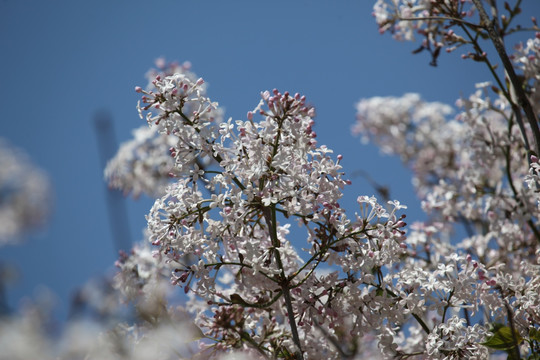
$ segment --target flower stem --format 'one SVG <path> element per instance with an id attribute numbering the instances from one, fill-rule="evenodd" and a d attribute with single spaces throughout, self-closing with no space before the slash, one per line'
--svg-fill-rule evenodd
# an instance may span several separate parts
<path id="1" fill-rule="evenodd" d="M 289 279 L 287 279 L 284 268 L 278 248 L 280 247 L 280 242 L 277 235 L 277 225 L 275 204 L 273 204 L 269 207 L 263 207 L 263 214 L 268 226 L 273 248 L 274 256 L 278 267 L 281 273 L 281 279 L 280 283 L 287 311 L 287 314 L 289 321 L 294 344 L 296 345 L 295 358 L 299 360 L 303 359 L 302 351 L 294 314 L 294 310 L 292 304 L 290 292 Z"/>

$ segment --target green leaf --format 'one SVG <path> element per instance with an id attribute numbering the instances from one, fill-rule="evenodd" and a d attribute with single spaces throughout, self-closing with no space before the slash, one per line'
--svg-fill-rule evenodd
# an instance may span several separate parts
<path id="1" fill-rule="evenodd" d="M 246 301 L 242 299 L 242 298 L 239 294 L 235 293 L 235 294 L 230 295 L 230 299 L 232 304 L 247 305 L 248 305 Z"/>
<path id="2" fill-rule="evenodd" d="M 493 332 L 493 336 L 486 341 L 480 344 L 490 348 L 498 350 L 506 350 L 513 349 L 516 344 L 512 335 L 512 331 L 510 327 L 504 326 L 499 325 L 501 324 L 495 324 Z M 514 332 L 515 338 L 519 345 L 524 339 L 516 332 Z"/>
<path id="3" fill-rule="evenodd" d="M 533 327 L 532 326 L 529 330 L 529 338 L 532 340 L 536 340 L 534 341 L 540 342 L 540 331 Z"/>

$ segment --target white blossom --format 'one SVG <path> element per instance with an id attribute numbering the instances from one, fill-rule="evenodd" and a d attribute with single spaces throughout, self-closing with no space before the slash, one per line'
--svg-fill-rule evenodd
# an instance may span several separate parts
<path id="1" fill-rule="evenodd" d="M 14 243 L 21 240 L 26 233 L 44 224 L 48 218 L 52 207 L 51 185 L 45 173 L 30 162 L 26 154 L 10 145 L 6 140 L 0 138 L 0 246 L 10 243 Z"/>

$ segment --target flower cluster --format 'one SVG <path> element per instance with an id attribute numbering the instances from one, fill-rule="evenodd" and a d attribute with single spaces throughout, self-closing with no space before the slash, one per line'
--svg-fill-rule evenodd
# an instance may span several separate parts
<path id="1" fill-rule="evenodd" d="M 217 103 L 208 98 L 205 81 L 193 75 L 187 67 L 158 65 L 160 69 L 149 73 L 150 86 L 135 88 L 142 96 L 138 106 L 140 116 L 150 127 L 139 135 L 149 146 L 133 146 L 144 152 L 138 184 L 118 180 L 117 186 L 127 191 L 150 193 L 157 198 L 147 217 L 147 243 L 120 257 L 115 286 L 127 299 L 133 301 L 142 319 L 153 324 L 165 324 L 175 313 L 168 303 L 175 298 L 177 288 L 188 297 L 185 308 L 195 322 L 188 328 L 198 336 L 196 358 L 221 358 L 226 357 L 302 359 L 417 358 L 444 359 L 487 358 L 497 350 L 507 351 L 511 358 L 536 354 L 540 348 L 540 230 L 539 161 L 534 149 L 540 149 L 540 133 L 537 122 L 538 36 L 515 50 L 513 67 L 497 42 L 514 31 L 509 24 L 519 12 L 519 1 L 488 25 L 481 0 L 454 0 L 376 1 L 374 14 L 382 32 L 391 31 L 397 39 L 413 40 L 415 33 L 425 37 L 419 50 L 429 50 L 434 65 L 441 49 L 471 44 L 474 52 L 465 56 L 485 63 L 494 75 L 494 84 L 480 83 L 472 95 L 458 100 L 456 109 L 445 104 L 424 102 L 416 93 L 397 98 L 376 98 L 360 100 L 354 133 L 380 146 L 384 152 L 399 155 L 414 173 L 413 183 L 429 220 L 406 226 L 403 204 L 395 200 L 381 205 L 374 196 L 358 196 L 356 212 L 348 212 L 341 206 L 343 190 L 349 183 L 341 166 L 342 156 L 316 141 L 315 111 L 301 95 L 275 90 L 262 92 L 260 103 L 241 120 L 223 120 Z M 492 39 L 508 73 L 508 82 L 502 80 L 480 46 L 478 38 Z M 134 171 L 133 156 L 119 157 L 115 169 L 129 162 L 125 175 Z M 524 80 L 517 87 L 515 71 Z M 454 28 L 465 32 L 463 38 L 454 33 Z M 292 223 L 297 223 L 301 230 L 293 230 Z"/>
<path id="2" fill-rule="evenodd" d="M 447 117 L 453 113 L 452 107 L 441 103 L 429 103 L 422 100 L 418 94 L 406 94 L 401 97 L 375 97 L 359 101 L 356 106 L 357 112 L 357 120 L 352 128 L 353 134 L 361 136 L 363 143 L 372 142 L 377 144 L 383 153 L 399 155 L 404 163 L 410 166 L 414 171 L 414 177 L 413 182 L 418 192 L 425 193 L 441 179 L 445 179 L 459 167 L 455 160 L 455 156 L 461 150 L 461 144 L 455 139 L 462 139 L 463 125 L 457 121 L 449 121 Z"/>
<path id="3" fill-rule="evenodd" d="M 423 355 L 433 358 L 487 357 L 492 339 L 509 330 L 518 339 L 526 339 L 530 331 L 536 331 L 540 266 L 534 224 L 529 216 L 536 213 L 538 197 L 529 196 L 536 184 L 535 159 L 530 171 L 520 129 L 513 123 L 510 106 L 504 97 L 488 98 L 489 85 L 482 83 L 471 97 L 458 101 L 461 110 L 453 120 L 448 117 L 455 111 L 448 105 L 423 102 L 418 95 L 409 94 L 401 98 L 377 98 L 360 101 L 355 132 L 382 145 L 384 152 L 399 153 L 415 174 L 414 182 L 431 222 L 414 224 L 406 237 L 404 216 L 397 213 L 406 207 L 394 200 L 384 207 L 374 197 L 358 196 L 359 210 L 350 217 L 340 205 L 342 190 L 348 183 L 340 167 L 341 156 L 331 158 L 332 150 L 317 144 L 313 108 L 307 106 L 305 97 L 277 91 L 261 93 L 262 100 L 243 120 L 215 122 L 211 115 L 217 105 L 199 92 L 203 80 L 191 81 L 180 74 L 155 79 L 156 92 L 147 92 L 139 109 L 154 130 L 175 139 L 171 154 L 182 153 L 173 166 L 176 176 L 148 213 L 148 240 L 157 251 L 141 245 L 119 261 L 118 289 L 135 301 L 142 314 L 161 317 L 160 302 L 170 296 L 171 285 L 179 287 L 190 297 L 185 309 L 191 313 L 201 338 L 198 355 L 217 359 L 233 352 L 252 358 L 272 357 L 316 359 L 359 358 L 372 353 L 385 358 Z M 305 229 L 305 241 L 300 252 L 291 242 L 290 219 Z M 458 245 L 447 242 L 453 228 L 461 222 L 471 231 Z M 204 168 L 193 162 L 198 158 L 208 158 L 211 165 Z M 194 104 L 198 110 L 185 113 L 185 104 Z M 492 327 L 474 322 L 483 316 Z M 378 347 L 362 345 L 362 339 L 368 339 Z M 517 281 L 524 268 L 528 270 L 523 281 Z M 509 349 L 519 344 L 507 343 Z"/>
<path id="4" fill-rule="evenodd" d="M 51 206 L 51 189 L 47 176 L 40 170 L 35 167 L 20 150 L 14 148 L 4 140 L 0 138 L 0 246 L 9 243 L 20 240 L 23 234 L 30 230 L 43 224 L 48 217 Z"/>
<path id="5" fill-rule="evenodd" d="M 425 0 L 402 1 L 398 0 L 376 0 L 373 14 L 379 27 L 380 33 L 391 32 L 395 39 L 401 41 L 416 41 L 416 35 L 422 38 L 420 47 L 413 52 L 418 53 L 426 50 L 432 57 L 432 65 L 436 65 L 438 57 L 442 48 L 446 47 L 446 51 L 450 52 L 461 46 L 470 42 L 455 32 L 453 28 L 466 23 L 475 16 L 475 8 L 471 0 L 460 1 L 448 0 L 441 1 Z M 476 55 L 478 61 L 480 56 Z"/>
<path id="6" fill-rule="evenodd" d="M 187 307 L 194 315 L 196 324 L 210 341 L 202 351 L 217 356 L 232 349 L 240 349 L 251 356 L 269 356 L 273 354 L 303 354 L 309 358 L 337 358 L 345 351 L 353 356 L 357 352 L 359 336 L 370 336 L 373 326 L 387 327 L 379 316 L 381 301 L 392 311 L 395 322 L 406 322 L 396 301 L 388 302 L 378 292 L 394 286 L 389 279 L 383 282 L 382 277 L 406 252 L 403 217 L 396 213 L 405 207 L 396 201 L 390 202 L 388 210 L 373 197 L 358 197 L 360 212 L 349 218 L 339 204 L 343 189 L 350 182 L 344 179 L 340 164 L 342 156 L 332 159 L 330 149 L 317 144 L 313 108 L 307 105 L 305 97 L 275 90 L 261 93 L 261 102 L 242 120 L 215 121 L 216 104 L 205 96 L 203 79 L 193 80 L 180 72 L 166 76 L 158 74 L 152 82 L 154 90 L 135 89 L 144 94 L 138 109 L 152 129 L 174 141 L 170 151 L 173 158 L 174 181 L 156 201 L 147 218 L 149 241 L 160 250 L 150 258 L 146 247 L 135 248 L 133 254 L 120 260 L 119 289 L 129 296 L 149 297 L 154 281 L 161 281 L 165 272 L 170 271 L 170 282 L 183 288 L 191 298 Z M 307 249 L 299 253 L 291 243 L 287 219 L 293 219 L 306 230 Z M 196 159 L 208 159 L 209 167 L 198 166 Z M 336 338 L 348 341 L 341 346 Z M 325 263 L 329 270 L 320 270 Z"/>
<path id="7" fill-rule="evenodd" d="M 186 162 L 185 153 L 180 151 L 173 151 L 177 145 L 178 138 L 165 131 L 158 132 L 155 127 L 143 126 L 133 131 L 133 139 L 122 144 L 116 155 L 109 162 L 105 170 L 105 176 L 111 188 L 120 189 L 137 197 L 143 193 L 152 198 L 160 197 L 164 194 L 167 186 L 182 168 L 190 168 L 195 166 L 201 168 L 209 165 L 211 158 L 207 157 L 197 157 L 196 154 L 191 154 L 190 160 Z M 146 93 L 142 100 L 143 103 L 149 102 L 147 106 L 139 106 L 140 111 L 144 108 L 159 107 L 159 103 L 153 103 L 156 94 L 160 94 L 162 83 L 156 80 L 177 74 L 190 83 L 197 83 L 197 75 L 191 71 L 191 65 L 188 61 L 180 65 L 174 62 L 168 63 L 161 58 L 156 61 L 157 69 L 150 70 L 147 74 L 148 83 L 145 89 L 137 87 L 137 91 Z M 184 105 L 184 111 L 191 114 L 197 111 L 197 104 L 192 101 L 187 101 Z M 222 112 L 220 108 L 214 107 L 211 120 L 217 123 L 221 122 Z M 197 92 L 201 97 L 206 95 L 206 84 L 198 84 Z M 174 165 L 179 164 L 179 168 Z"/>
<path id="8" fill-rule="evenodd" d="M 116 155 L 109 161 L 105 170 L 105 175 L 111 188 L 121 189 L 126 193 L 132 193 L 135 198 L 144 193 L 151 197 L 157 197 L 163 195 L 173 173 L 172 172 L 174 161 L 170 155 L 169 150 L 175 143 L 174 137 L 165 135 L 156 134 L 156 130 L 146 126 L 133 130 L 133 139 L 127 142 L 123 143 Z"/>
<path id="9" fill-rule="evenodd" d="M 538 350 L 538 307 L 540 303 L 538 279 L 540 249 L 538 178 L 540 166 L 534 153 L 537 127 L 514 85 L 509 80 L 506 85 L 496 76 L 496 86 L 486 83 L 477 84 L 477 90 L 470 97 L 459 99 L 457 115 L 453 117 L 451 107 L 437 103 L 425 103 L 418 95 L 408 94 L 400 98 L 374 98 L 361 100 L 357 105 L 357 120 L 352 132 L 380 146 L 385 153 L 398 155 L 413 172 L 413 183 L 429 218 L 427 222 L 412 224 L 406 240 L 408 255 L 400 264 L 403 270 L 389 275 L 402 297 L 417 300 L 404 304 L 405 309 L 414 308 L 425 322 L 409 327 L 410 335 L 399 343 L 400 333 L 392 334 L 394 341 L 400 345 L 394 350 L 401 355 L 424 354 L 431 358 L 488 358 L 491 349 L 505 350 L 515 358 L 522 354 L 535 354 Z M 538 36 L 517 47 L 513 61 L 533 110 L 538 115 L 536 96 Z M 443 2 L 429 1 L 424 5 L 443 6 Z M 422 27 L 424 19 L 413 24 Z M 403 6 L 412 6 L 413 2 L 403 2 Z M 457 232 L 461 237 L 450 240 Z"/>
<path id="10" fill-rule="evenodd" d="M 521 12 L 520 1 L 516 1 L 512 6 L 508 1 L 504 5 L 504 13 L 498 11 L 496 5 L 489 2 L 485 5 L 495 14 L 492 24 L 488 25 L 487 10 L 485 10 L 481 0 L 377 0 L 374 6 L 373 15 L 379 27 L 379 33 L 390 32 L 395 39 L 401 41 L 416 41 L 416 35 L 422 39 L 419 47 L 412 53 L 428 52 L 432 58 L 431 65 L 436 66 L 442 48 L 447 52 L 451 52 L 466 45 L 471 45 L 472 50 L 462 54 L 463 59 L 489 63 L 486 52 L 482 49 L 481 40 L 494 36 L 492 30 L 496 31 L 498 36 L 503 38 L 516 32 L 525 30 L 520 23 L 514 26 L 514 20 Z M 535 18 L 533 17 L 531 30 L 539 31 Z"/>

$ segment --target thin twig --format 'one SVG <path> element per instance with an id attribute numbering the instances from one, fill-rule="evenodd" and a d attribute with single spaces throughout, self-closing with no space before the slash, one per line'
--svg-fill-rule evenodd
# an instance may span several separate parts
<path id="1" fill-rule="evenodd" d="M 405 17 L 398 17 L 399 20 L 406 21 L 412 21 L 427 20 L 444 21 L 446 20 L 451 21 L 465 25 L 466 25 L 472 28 L 482 28 L 482 26 L 462 20 L 462 19 L 450 17 L 440 16 L 427 16 L 425 17 L 411 17 L 413 18 Z"/>

